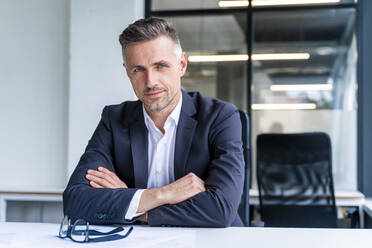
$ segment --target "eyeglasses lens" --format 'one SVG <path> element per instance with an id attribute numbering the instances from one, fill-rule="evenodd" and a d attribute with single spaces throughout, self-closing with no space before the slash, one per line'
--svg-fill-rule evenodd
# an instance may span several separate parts
<path id="1" fill-rule="evenodd" d="M 86 221 L 81 219 L 80 219 L 76 221 L 72 229 L 71 234 L 71 239 L 72 239 L 78 242 L 85 242 L 88 235 L 88 226 Z"/>
<path id="2" fill-rule="evenodd" d="M 69 225 L 69 220 L 67 216 L 65 216 L 62 221 L 61 224 L 59 233 L 59 237 L 63 238 L 67 237 Z"/>

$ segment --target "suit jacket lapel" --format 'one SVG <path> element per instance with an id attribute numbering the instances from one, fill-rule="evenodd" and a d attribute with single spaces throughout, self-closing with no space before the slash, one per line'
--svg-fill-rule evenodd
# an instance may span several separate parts
<path id="1" fill-rule="evenodd" d="M 133 162 L 135 188 L 147 188 L 148 174 L 148 138 L 147 129 L 144 122 L 143 112 L 142 108 L 142 104 L 139 102 L 138 106 L 135 112 L 135 119 L 133 123 L 129 127 L 131 143 L 131 147 Z"/>
<path id="2" fill-rule="evenodd" d="M 185 175 L 185 166 L 190 150 L 197 122 L 193 117 L 196 111 L 193 101 L 189 95 L 182 90 L 182 105 L 179 122 L 178 123 L 176 137 L 175 145 L 174 164 L 174 172 L 175 180 L 179 179 Z"/>

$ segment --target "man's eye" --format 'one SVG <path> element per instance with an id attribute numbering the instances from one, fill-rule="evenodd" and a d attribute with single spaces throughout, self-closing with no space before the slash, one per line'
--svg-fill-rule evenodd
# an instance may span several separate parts
<path id="1" fill-rule="evenodd" d="M 165 65 L 158 65 L 158 68 L 161 69 L 165 68 L 167 66 Z"/>
<path id="2" fill-rule="evenodd" d="M 143 70 L 143 68 L 136 68 L 135 67 L 134 72 L 142 72 Z"/>

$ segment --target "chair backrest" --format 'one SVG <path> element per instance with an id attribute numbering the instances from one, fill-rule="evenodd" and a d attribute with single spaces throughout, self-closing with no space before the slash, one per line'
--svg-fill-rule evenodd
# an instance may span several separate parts
<path id="1" fill-rule="evenodd" d="M 261 217 L 266 226 L 315 227 L 337 227 L 337 219 L 332 172 L 332 162 L 331 141 L 327 134 L 320 132 L 312 133 L 280 134 L 262 134 L 257 137 L 257 178 L 259 193 Z"/>
<path id="2" fill-rule="evenodd" d="M 239 110 L 242 127 L 242 139 L 244 156 L 245 166 L 244 185 L 242 198 L 240 203 L 238 212 L 245 226 L 249 226 L 250 224 L 250 214 L 249 209 L 250 211 L 249 200 L 249 190 L 251 185 L 250 160 L 250 151 L 251 147 L 250 144 L 249 119 L 248 115 L 244 112 L 240 110 Z"/>

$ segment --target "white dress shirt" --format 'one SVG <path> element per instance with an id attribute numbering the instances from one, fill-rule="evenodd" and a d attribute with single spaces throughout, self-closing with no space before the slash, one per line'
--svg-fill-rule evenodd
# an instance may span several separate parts
<path id="1" fill-rule="evenodd" d="M 165 133 L 163 134 L 155 125 L 142 104 L 145 123 L 148 131 L 148 179 L 147 188 L 153 188 L 163 186 L 169 184 L 174 181 L 174 156 L 176 135 L 177 127 L 182 105 L 182 93 L 180 99 L 180 100 L 165 122 L 164 127 Z M 141 189 L 136 191 L 131 201 L 125 216 L 125 220 L 130 220 L 144 213 L 137 213 L 139 202 L 142 194 L 145 189 Z"/>

